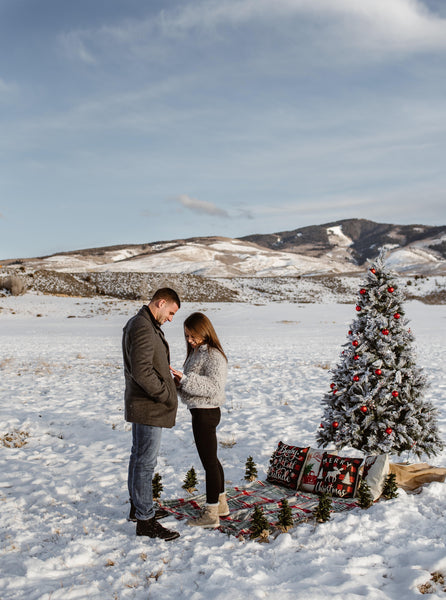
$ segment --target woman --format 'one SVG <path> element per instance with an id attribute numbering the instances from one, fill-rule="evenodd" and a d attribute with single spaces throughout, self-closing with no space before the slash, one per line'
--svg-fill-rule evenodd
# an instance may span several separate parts
<path id="1" fill-rule="evenodd" d="M 206 475 L 206 504 L 199 518 L 187 520 L 188 525 L 214 528 L 220 525 L 219 516 L 228 516 L 229 510 L 224 489 L 224 472 L 217 455 L 217 444 L 216 429 L 220 421 L 221 415 L 220 407 L 225 401 L 225 386 L 227 374 L 227 359 L 211 321 L 202 313 L 194 312 L 184 322 L 184 332 L 187 348 L 187 353 L 183 373 L 171 368 L 180 398 L 190 410 L 192 417 L 192 426 L 196 447 Z"/>

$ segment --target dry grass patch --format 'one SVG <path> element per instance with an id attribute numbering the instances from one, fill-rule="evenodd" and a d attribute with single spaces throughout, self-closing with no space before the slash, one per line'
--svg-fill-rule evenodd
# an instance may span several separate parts
<path id="1" fill-rule="evenodd" d="M 7 433 L 0 437 L 0 441 L 5 447 L 12 448 L 20 448 L 24 446 L 28 443 L 29 433 L 24 431 L 14 430 L 13 432 Z"/>
<path id="2" fill-rule="evenodd" d="M 425 583 L 417 586 L 421 594 L 433 594 L 440 590 L 446 593 L 446 587 L 440 587 L 445 585 L 445 579 L 444 575 L 440 572 L 436 571 L 436 572 L 431 573 L 431 579 Z"/>

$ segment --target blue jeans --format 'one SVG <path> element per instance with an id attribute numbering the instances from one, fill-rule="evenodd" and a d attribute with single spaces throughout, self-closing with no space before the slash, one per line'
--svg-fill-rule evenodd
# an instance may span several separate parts
<path id="1" fill-rule="evenodd" d="M 158 427 L 132 423 L 132 448 L 129 462 L 128 479 L 128 487 L 129 495 L 136 509 L 136 518 L 139 520 L 147 520 L 152 518 L 155 514 L 152 491 L 152 480 L 159 450 L 161 441 L 162 428 Z"/>

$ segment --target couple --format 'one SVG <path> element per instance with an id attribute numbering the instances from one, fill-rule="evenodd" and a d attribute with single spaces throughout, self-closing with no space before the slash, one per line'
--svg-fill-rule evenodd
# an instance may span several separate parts
<path id="1" fill-rule="evenodd" d="M 169 288 L 163 288 L 156 291 L 148 305 L 144 305 L 135 316 L 128 321 L 124 328 L 122 342 L 125 378 L 125 420 L 132 423 L 132 444 L 128 475 L 128 487 L 131 505 L 129 519 L 136 522 L 136 535 L 171 540 L 178 538 L 180 533 L 165 528 L 158 521 L 170 513 L 160 508 L 155 509 L 152 496 L 152 480 L 160 446 L 162 428 L 174 427 L 178 403 L 177 393 L 190 410 L 195 443 L 206 474 L 206 503 L 199 518 L 187 520 L 188 525 L 214 528 L 219 526 L 219 517 L 229 515 L 224 486 L 224 476 L 223 469 L 217 457 L 216 429 L 220 421 L 220 407 L 225 399 L 224 391 L 227 372 L 227 360 L 211 322 L 204 314 L 197 312 L 190 315 L 184 322 L 184 330 L 187 352 L 183 373 L 170 367 L 169 347 L 160 327 L 167 321 L 171 321 L 181 305 L 177 292 Z"/>

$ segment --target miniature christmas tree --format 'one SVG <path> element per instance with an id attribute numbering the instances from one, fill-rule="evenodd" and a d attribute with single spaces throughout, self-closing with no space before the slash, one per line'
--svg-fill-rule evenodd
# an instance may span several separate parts
<path id="1" fill-rule="evenodd" d="M 282 532 L 287 532 L 293 525 L 293 521 L 291 508 L 289 506 L 288 501 L 284 498 L 281 502 L 281 509 L 278 515 L 278 525 Z"/>
<path id="2" fill-rule="evenodd" d="M 255 506 L 251 519 L 251 537 L 256 538 L 261 537 L 265 539 L 268 537 L 270 526 L 265 516 L 261 507 Z"/>
<path id="3" fill-rule="evenodd" d="M 191 468 L 187 473 L 183 483 L 182 488 L 192 494 L 196 489 L 198 482 L 196 475 L 196 473 L 193 467 L 191 467 Z"/>
<path id="4" fill-rule="evenodd" d="M 152 480 L 152 492 L 153 500 L 158 500 L 160 497 L 161 493 L 163 489 L 163 486 L 161 482 L 162 478 L 160 474 L 156 472 Z"/>
<path id="5" fill-rule="evenodd" d="M 427 383 L 421 369 L 417 367 L 412 347 L 414 337 L 407 325 L 403 304 L 403 294 L 397 282 L 396 275 L 384 266 L 382 252 L 369 270 L 360 290 L 356 307 L 357 315 L 350 327 L 339 364 L 332 371 L 333 376 L 330 390 L 322 400 L 325 407 L 323 418 L 317 437 L 319 443 L 324 447 L 333 442 L 338 450 L 346 446 L 355 448 L 367 453 L 393 453 L 412 452 L 419 457 L 423 454 L 434 456 L 445 447 L 439 436 L 436 420 L 437 412 L 431 403 L 421 399 Z"/>
<path id="6" fill-rule="evenodd" d="M 386 477 L 383 488 L 382 495 L 386 500 L 398 497 L 397 485 L 396 481 L 396 477 L 395 473 L 391 473 Z"/>
<path id="7" fill-rule="evenodd" d="M 256 466 L 253 460 L 252 456 L 249 456 L 246 461 L 245 466 L 245 474 L 244 479 L 248 481 L 255 481 L 257 477 L 257 471 Z"/>
<path id="8" fill-rule="evenodd" d="M 358 504 L 362 509 L 366 509 L 373 505 L 373 497 L 371 493 L 370 488 L 364 479 L 362 478 L 359 486 L 357 496 L 358 494 Z"/>
<path id="9" fill-rule="evenodd" d="M 332 505 L 332 498 L 327 494 L 322 494 L 319 498 L 319 502 L 317 508 L 313 511 L 313 515 L 317 522 L 321 522 L 320 523 L 328 521 L 330 518 L 330 513 Z"/>

